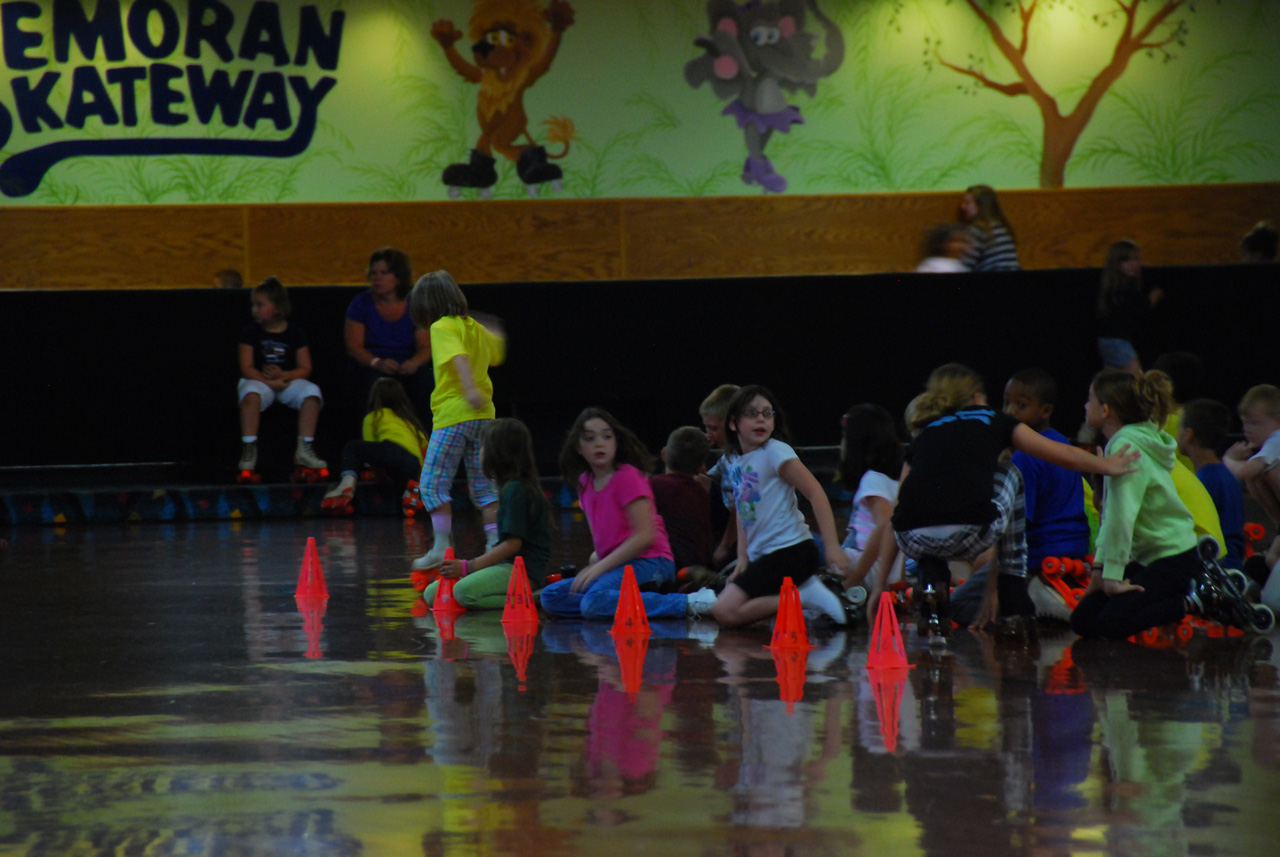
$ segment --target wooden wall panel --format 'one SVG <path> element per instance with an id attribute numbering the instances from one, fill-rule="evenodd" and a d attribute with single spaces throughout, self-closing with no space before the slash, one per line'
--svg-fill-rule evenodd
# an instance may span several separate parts
<path id="1" fill-rule="evenodd" d="M 553 281 L 606 280 L 621 276 L 617 204 L 609 201 L 568 201 L 548 200 L 401 204 L 252 206 L 249 212 L 251 282 L 274 273 L 286 283 L 345 284 L 364 282 L 364 270 L 370 251 L 385 245 L 397 246 L 410 254 L 416 275 L 446 267 L 461 282 Z"/>
<path id="2" fill-rule="evenodd" d="M 922 233 L 931 225 L 954 218 L 959 192 L 833 196 L 770 196 L 671 199 L 561 200 L 424 203 L 24 208 L 0 208 L 0 287 L 17 288 L 205 287 L 219 268 L 236 267 L 250 284 L 274 273 L 287 284 L 360 284 L 369 251 L 390 243 L 411 253 L 418 273 L 445 266 L 463 282 L 539 282 L 909 271 L 917 264 Z M 1123 236 L 1140 242 L 1147 264 L 1213 264 L 1234 261 L 1239 238 L 1261 217 L 1280 218 L 1280 183 L 1002 192 L 1001 201 L 1017 234 L 1024 268 L 1100 266 L 1107 244 Z"/>
<path id="3" fill-rule="evenodd" d="M 214 272 L 224 268 L 243 269 L 247 263 L 242 209 L 234 206 L 152 206 L 124 207 L 0 208 L 0 286 L 7 288 L 91 289 L 212 286 Z"/>

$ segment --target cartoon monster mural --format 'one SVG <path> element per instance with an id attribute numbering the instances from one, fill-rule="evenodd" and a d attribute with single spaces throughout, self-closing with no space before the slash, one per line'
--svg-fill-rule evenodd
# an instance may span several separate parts
<path id="1" fill-rule="evenodd" d="M 481 132 L 467 163 L 450 164 L 442 173 L 451 198 L 458 198 L 463 188 L 479 189 L 482 197 L 488 199 L 497 180 L 494 152 L 515 163 L 516 172 L 532 197 L 540 185 L 549 181 L 556 190 L 561 189 L 562 169 L 548 161 L 566 156 L 574 133 L 573 123 L 565 117 L 554 117 L 546 122 L 549 141 L 565 146 L 559 154 L 551 155 L 530 136 L 523 101 L 524 92 L 548 72 L 558 51 L 564 31 L 574 23 L 575 9 L 565 0 L 553 0 L 544 8 L 535 0 L 476 0 L 467 28 L 474 62 L 468 62 L 454 46 L 463 36 L 448 19 L 435 21 L 430 33 L 442 47 L 449 63 L 467 82 L 480 85 L 477 110 Z"/>
<path id="2" fill-rule="evenodd" d="M 844 39 L 837 25 L 817 8 L 816 0 L 749 0 L 741 5 L 730 0 L 708 0 L 707 11 L 712 32 L 694 40 L 706 53 L 685 65 L 685 79 L 694 89 L 709 81 L 716 97 L 733 100 L 721 113 L 733 117 L 744 132 L 748 155 L 741 178 L 744 183 L 758 185 L 768 192 L 784 192 L 788 181 L 775 171 L 764 150 L 774 132 L 789 133 L 793 124 L 803 124 L 800 108 L 788 103 L 786 93 L 800 91 L 815 95 L 817 81 L 836 72 L 844 57 Z M 805 30 L 807 6 L 825 30 L 824 54 L 819 60 L 812 57 L 820 35 Z"/>

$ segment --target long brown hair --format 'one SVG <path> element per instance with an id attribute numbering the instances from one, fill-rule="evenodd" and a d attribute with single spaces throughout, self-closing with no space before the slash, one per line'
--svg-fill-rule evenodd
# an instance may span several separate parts
<path id="1" fill-rule="evenodd" d="M 1013 229 L 1004 215 L 994 189 L 988 185 L 974 185 L 966 189 L 966 193 L 972 195 L 977 207 L 977 212 L 972 221 L 989 234 L 996 225 L 1003 226 L 1008 233 L 1011 239 L 1016 240 Z"/>
<path id="2" fill-rule="evenodd" d="M 420 447 L 425 447 L 430 435 L 422 426 L 402 385 L 396 379 L 385 377 L 376 381 L 370 390 L 366 412 L 374 414 L 375 431 L 380 422 L 383 410 L 389 410 L 406 423 L 417 433 Z"/>
<path id="3" fill-rule="evenodd" d="M 615 469 L 628 463 L 647 475 L 653 472 L 655 459 L 636 435 L 624 426 L 608 411 L 597 407 L 588 407 L 581 412 L 567 433 L 559 458 L 559 463 L 564 483 L 578 489 L 580 477 L 589 471 L 590 467 L 578 450 L 578 445 L 586 423 L 593 419 L 601 419 L 608 425 L 615 435 L 617 449 L 614 462 Z"/>
<path id="4" fill-rule="evenodd" d="M 1118 302 L 1117 297 L 1120 292 L 1126 290 L 1142 291 L 1141 272 L 1135 277 L 1126 276 L 1120 269 L 1120 265 L 1140 254 L 1140 247 L 1136 242 L 1122 238 L 1108 247 L 1097 300 L 1097 311 L 1100 317 L 1105 317 Z"/>
<path id="5" fill-rule="evenodd" d="M 483 452 L 483 473 L 501 490 L 502 486 L 510 482 L 521 482 L 529 499 L 530 507 L 541 507 L 550 522 L 550 507 L 542 488 L 536 462 L 531 435 L 525 423 L 513 418 L 502 418 L 488 421 L 481 434 L 481 445 Z"/>

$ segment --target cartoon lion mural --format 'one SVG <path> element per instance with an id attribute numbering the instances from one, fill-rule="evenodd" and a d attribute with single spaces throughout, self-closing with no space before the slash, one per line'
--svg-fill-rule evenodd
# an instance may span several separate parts
<path id="1" fill-rule="evenodd" d="M 467 28 L 474 62 L 468 62 L 454 46 L 465 36 L 449 20 L 437 20 L 430 33 L 443 48 L 448 62 L 466 81 L 480 85 L 477 110 L 481 132 L 467 163 L 452 164 L 443 171 L 443 182 L 449 189 L 449 196 L 456 199 L 464 188 L 479 189 L 483 198 L 488 198 L 497 179 L 494 152 L 515 163 L 517 174 L 532 196 L 541 184 L 551 182 L 556 191 L 561 187 L 562 169 L 548 160 L 564 158 L 575 133 L 571 119 L 556 116 L 546 121 L 549 142 L 565 146 L 559 154 L 551 155 L 530 136 L 523 101 L 524 92 L 549 70 L 558 51 L 564 31 L 574 23 L 575 10 L 567 0 L 552 0 L 544 9 L 537 0 L 476 0 Z"/>

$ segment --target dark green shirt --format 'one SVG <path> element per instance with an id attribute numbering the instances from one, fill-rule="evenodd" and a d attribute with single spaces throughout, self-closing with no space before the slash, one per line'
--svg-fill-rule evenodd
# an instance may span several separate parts
<path id="1" fill-rule="evenodd" d="M 497 525 L 501 541 L 514 537 L 522 540 L 522 546 L 518 555 L 523 559 L 531 587 L 536 589 L 545 585 L 550 551 L 550 529 L 546 504 L 530 497 L 523 483 L 515 480 L 502 485 L 498 505 Z"/>

